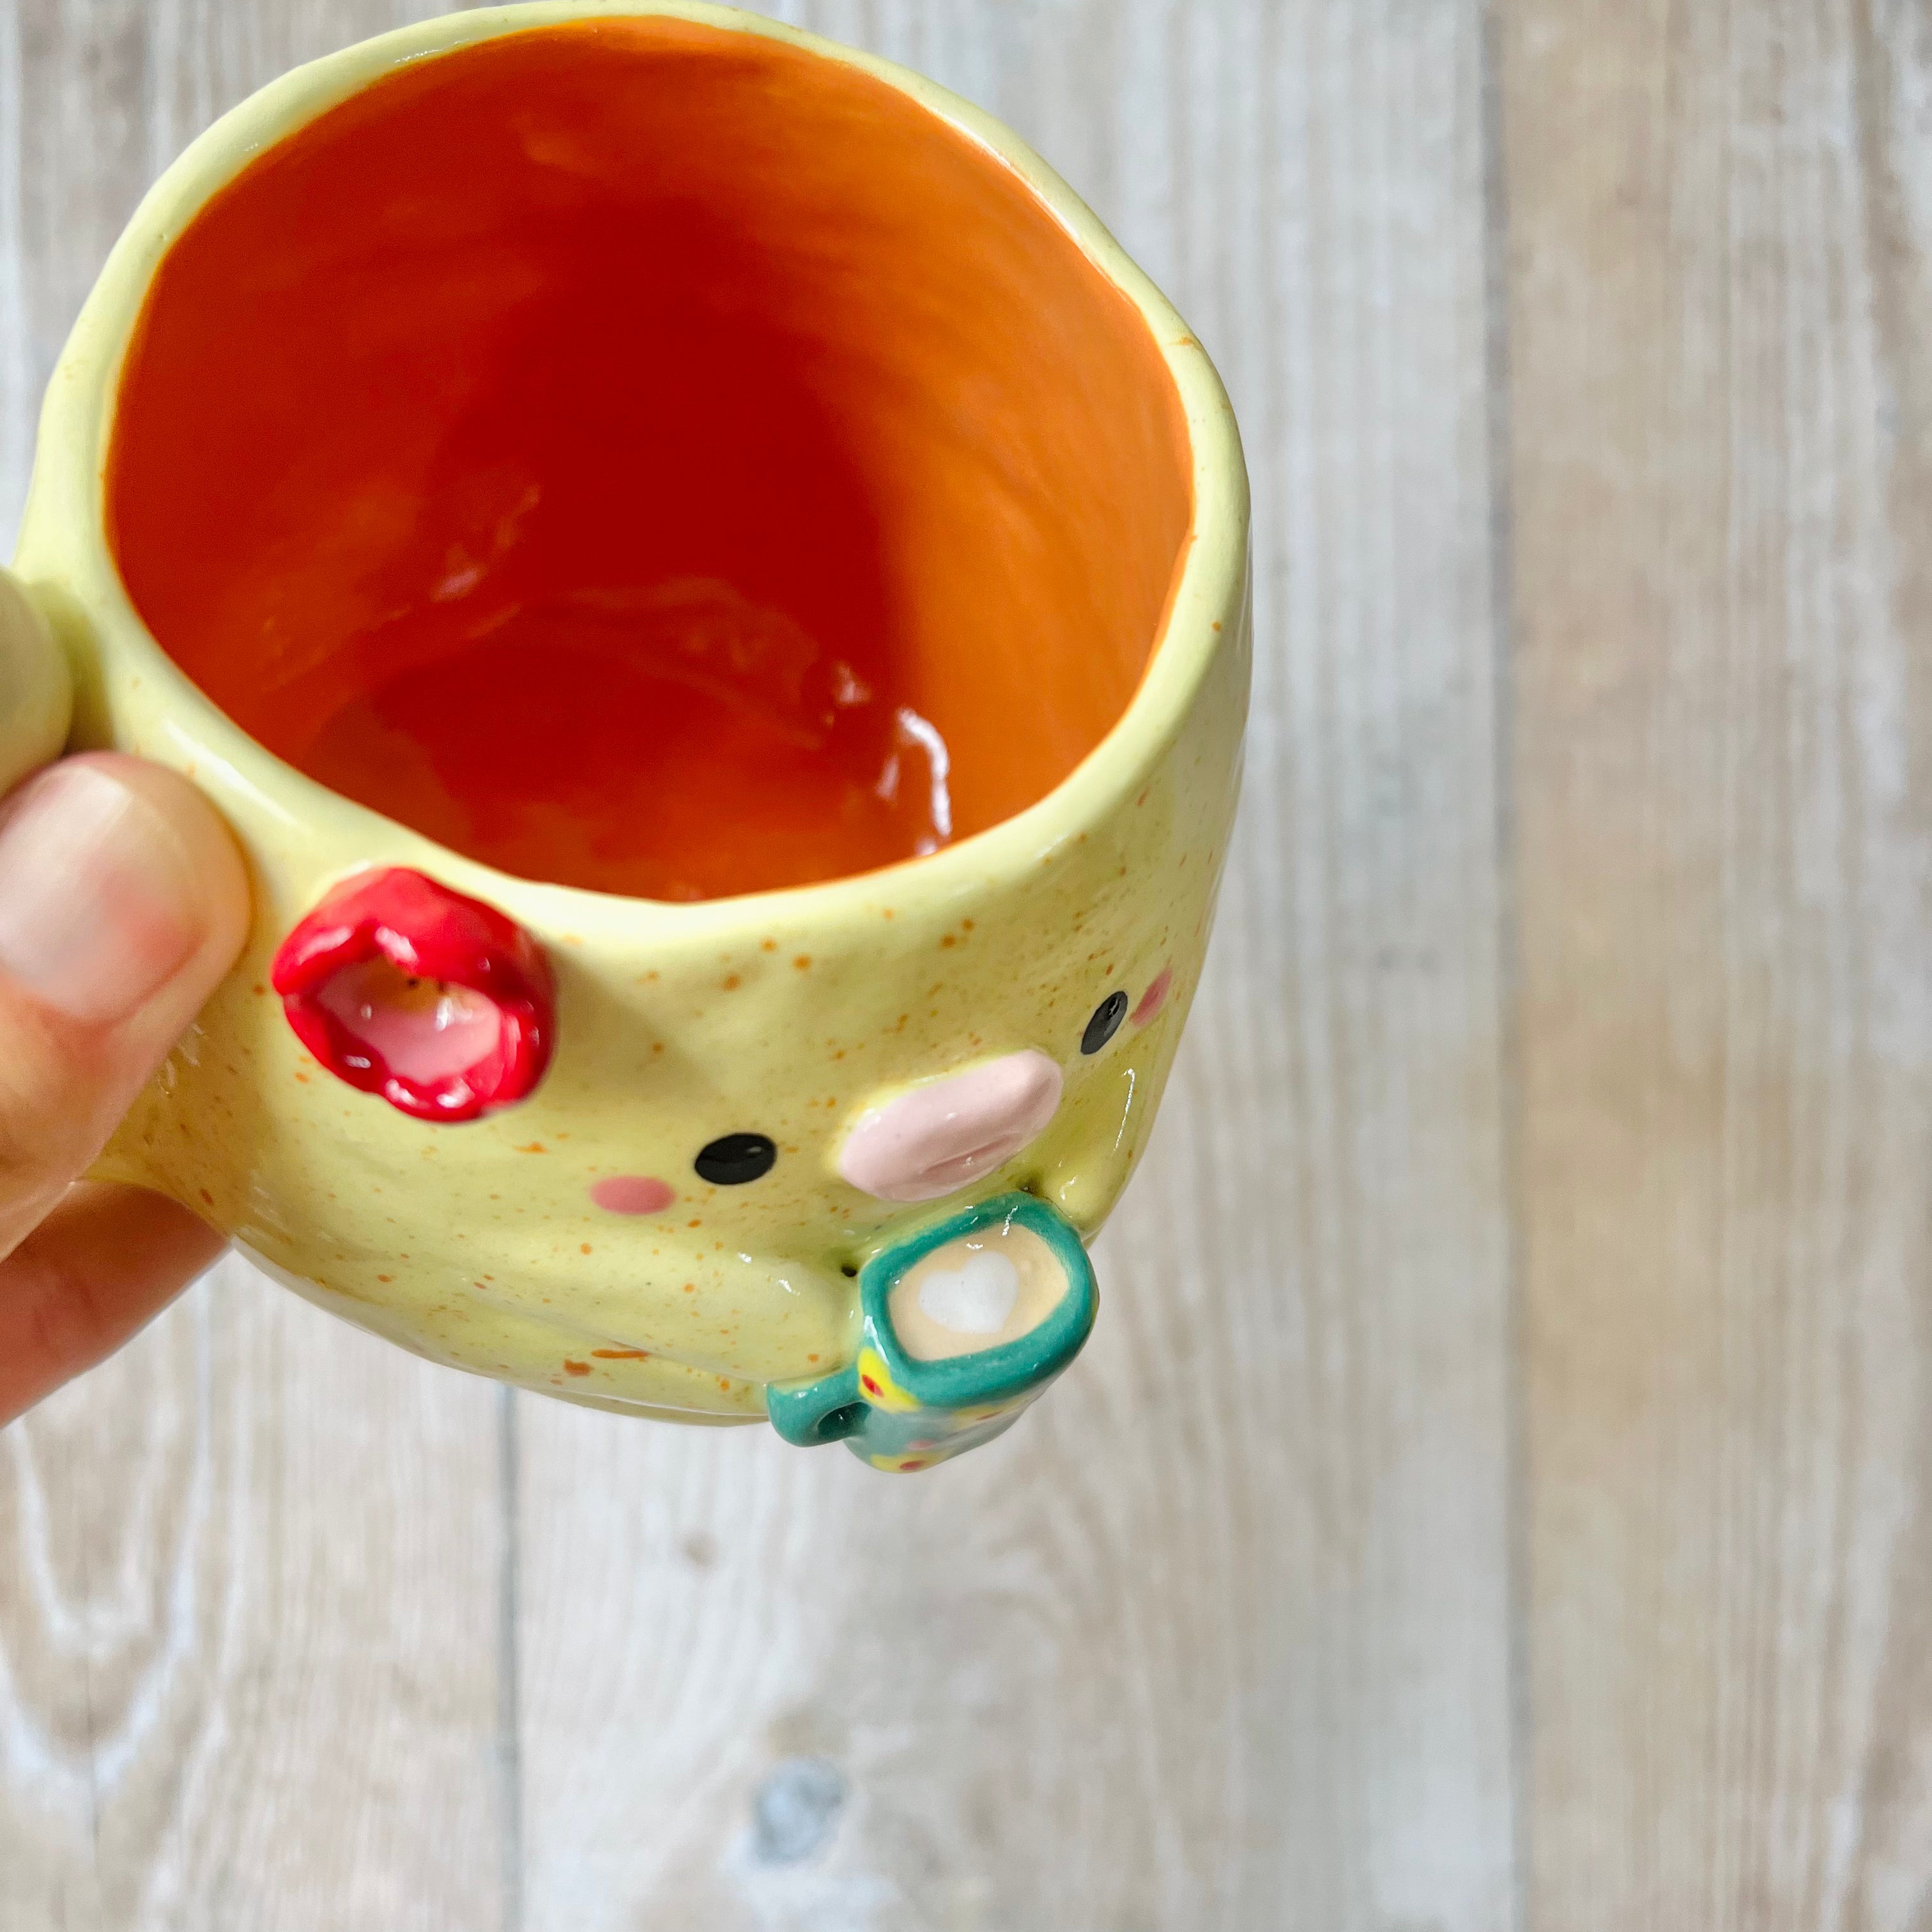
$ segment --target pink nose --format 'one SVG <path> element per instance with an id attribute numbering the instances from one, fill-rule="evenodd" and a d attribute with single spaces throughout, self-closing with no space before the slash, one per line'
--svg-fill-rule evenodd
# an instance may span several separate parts
<path id="1" fill-rule="evenodd" d="M 1062 1076 L 1058 1064 L 1039 1052 L 1024 1050 L 909 1091 L 861 1116 L 838 1156 L 838 1171 L 847 1181 L 878 1198 L 896 1202 L 922 1202 L 950 1194 L 999 1166 L 1032 1141 L 1052 1120 L 1061 1096 Z"/>

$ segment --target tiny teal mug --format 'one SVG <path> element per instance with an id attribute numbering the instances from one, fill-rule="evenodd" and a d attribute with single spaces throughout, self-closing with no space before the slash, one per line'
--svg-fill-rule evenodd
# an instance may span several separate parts
<path id="1" fill-rule="evenodd" d="M 854 1360 L 830 1375 L 769 1389 L 767 1412 L 780 1435 L 802 1447 L 839 1439 L 874 1468 L 906 1474 L 980 1445 L 1000 1433 L 1076 1356 L 1093 1325 L 1097 1308 L 1095 1278 L 1083 1244 L 1062 1216 L 1028 1193 L 1007 1193 L 978 1204 L 875 1256 L 860 1274 L 861 1336 Z"/>

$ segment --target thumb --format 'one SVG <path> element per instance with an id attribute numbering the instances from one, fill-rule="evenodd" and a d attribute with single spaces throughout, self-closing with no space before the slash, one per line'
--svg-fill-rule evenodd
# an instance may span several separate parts
<path id="1" fill-rule="evenodd" d="M 171 771 L 117 754 L 90 754 L 58 763 L 26 782 L 0 806 L 0 1256 L 10 1252 L 58 1202 L 68 1184 L 95 1157 L 149 1076 L 232 964 L 245 935 L 249 902 L 240 855 L 217 813 L 191 784 Z"/>

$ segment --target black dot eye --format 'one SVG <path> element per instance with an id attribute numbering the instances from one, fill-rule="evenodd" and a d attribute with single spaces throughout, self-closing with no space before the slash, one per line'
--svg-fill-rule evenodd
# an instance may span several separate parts
<path id="1" fill-rule="evenodd" d="M 1087 1024 L 1080 1042 L 1082 1054 L 1090 1055 L 1098 1053 L 1114 1035 L 1126 1012 L 1130 1000 L 1125 990 L 1118 990 L 1109 995 L 1097 1006 Z"/>
<path id="2" fill-rule="evenodd" d="M 753 1132 L 738 1132 L 722 1136 L 707 1144 L 697 1155 L 693 1166 L 700 1178 L 715 1185 L 735 1186 L 755 1181 L 770 1171 L 776 1159 L 776 1144 L 766 1136 Z"/>

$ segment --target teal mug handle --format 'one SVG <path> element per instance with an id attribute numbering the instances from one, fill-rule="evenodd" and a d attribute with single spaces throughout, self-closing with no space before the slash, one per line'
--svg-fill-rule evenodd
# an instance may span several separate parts
<path id="1" fill-rule="evenodd" d="M 860 1390 L 856 1362 L 831 1374 L 809 1382 L 771 1386 L 766 1390 L 767 1412 L 771 1423 L 784 1439 L 800 1447 L 844 1440 L 857 1432 L 863 1424 L 866 1406 Z"/>
<path id="2" fill-rule="evenodd" d="M 66 659 L 45 620 L 12 573 L 0 569 L 0 793 L 10 790 L 28 773 L 58 757 L 65 744 L 70 721 L 73 690 Z"/>

